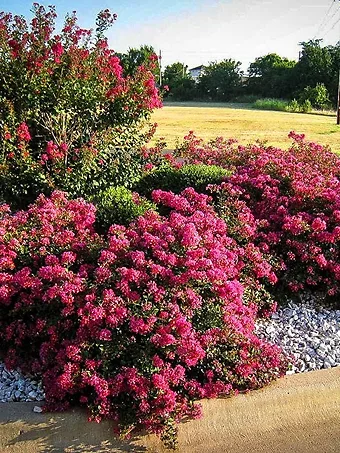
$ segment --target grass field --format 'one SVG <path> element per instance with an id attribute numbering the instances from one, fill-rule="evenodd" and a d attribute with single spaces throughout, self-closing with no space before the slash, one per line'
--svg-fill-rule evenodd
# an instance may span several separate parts
<path id="1" fill-rule="evenodd" d="M 335 114 L 307 114 L 257 110 L 251 108 L 246 104 L 218 104 L 196 103 L 168 103 L 161 109 L 154 112 L 151 120 L 158 123 L 156 138 L 164 136 L 168 148 L 174 148 L 177 139 L 182 140 L 189 130 L 193 130 L 195 134 L 205 139 L 210 139 L 220 136 L 227 138 L 237 138 L 241 144 L 253 143 L 257 140 L 265 141 L 271 145 L 287 148 L 291 142 L 287 136 L 291 130 L 305 134 L 307 140 L 330 146 L 333 151 L 340 154 L 340 125 L 337 127 Z"/>

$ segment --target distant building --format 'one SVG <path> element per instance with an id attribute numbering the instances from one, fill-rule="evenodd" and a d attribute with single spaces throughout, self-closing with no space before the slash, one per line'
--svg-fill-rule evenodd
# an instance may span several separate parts
<path id="1" fill-rule="evenodd" d="M 189 73 L 192 78 L 195 82 L 198 82 L 198 80 L 201 75 L 203 71 L 204 66 L 202 65 L 189 69 Z"/>
<path id="2" fill-rule="evenodd" d="M 241 75 L 241 84 L 243 85 L 247 85 L 247 84 L 249 80 L 249 75 Z"/>
<path id="3" fill-rule="evenodd" d="M 204 65 L 200 65 L 200 66 L 195 67 L 188 70 L 191 77 L 195 82 L 198 82 L 200 76 L 203 74 L 204 70 Z M 241 83 L 242 85 L 246 85 L 248 83 L 249 79 L 249 75 L 246 75 L 242 74 L 241 77 Z"/>

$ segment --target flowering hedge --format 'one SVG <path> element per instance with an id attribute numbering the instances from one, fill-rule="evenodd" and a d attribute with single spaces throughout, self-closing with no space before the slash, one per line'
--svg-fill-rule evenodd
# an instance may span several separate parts
<path id="1" fill-rule="evenodd" d="M 127 227 L 112 225 L 106 238 L 97 236 L 93 229 L 95 217 L 93 206 L 81 200 L 68 201 L 63 193 L 55 192 L 50 199 L 41 196 L 28 210 L 11 214 L 6 207 L 2 208 L 0 244 L 1 252 L 0 271 L 0 347 L 8 367 L 20 366 L 24 370 L 42 375 L 46 396 L 46 409 L 60 409 L 77 402 L 90 407 L 92 418 L 98 421 L 103 417 L 115 420 L 121 433 L 127 435 L 133 428 L 143 428 L 162 435 L 167 444 L 174 446 L 176 425 L 184 416 L 197 417 L 200 411 L 197 399 L 228 395 L 239 390 L 256 388 L 285 373 L 287 362 L 279 349 L 264 342 L 254 335 L 254 321 L 260 311 L 274 309 L 272 305 L 257 305 L 251 295 L 266 281 L 275 281 L 273 270 L 260 251 L 251 242 L 241 245 L 229 235 L 225 222 L 216 215 L 207 196 L 186 188 L 181 195 L 160 191 L 153 192 L 154 202 L 167 207 L 171 211 L 166 218 L 150 210 Z"/>
<path id="2" fill-rule="evenodd" d="M 233 171 L 232 177 L 213 190 L 220 195 L 219 207 L 220 211 L 227 210 L 228 216 L 238 208 L 238 215 L 242 215 L 241 207 L 249 209 L 256 220 L 254 240 L 262 251 L 271 253 L 280 263 L 277 269 L 281 287 L 295 291 L 300 291 L 306 288 L 318 288 L 332 296 L 340 291 L 340 259 L 339 250 L 340 228 L 340 198 L 339 193 L 340 159 L 326 148 L 314 143 L 306 142 L 304 136 L 292 132 L 289 136 L 294 140 L 292 147 L 286 151 L 261 145 L 241 146 L 234 141 L 219 139 L 206 144 L 191 133 L 186 137 L 184 144 L 177 152 L 187 163 L 200 163 L 220 165 Z"/>
<path id="3" fill-rule="evenodd" d="M 56 188 L 65 190 L 74 196 L 88 195 L 99 189 L 105 189 L 111 184 L 121 184 L 136 176 L 141 170 L 139 149 L 147 142 L 149 135 L 140 133 L 141 122 L 149 117 L 153 109 L 160 107 L 161 102 L 152 71 L 157 63 L 157 57 L 153 54 L 148 63 L 138 67 L 133 75 L 124 77 L 120 60 L 109 46 L 104 34 L 117 18 L 107 10 L 100 12 L 97 18 L 95 31 L 83 29 L 78 24 L 75 13 L 66 17 L 64 25 L 59 34 L 55 30 L 56 13 L 54 7 L 45 8 L 35 3 L 33 9 L 34 17 L 29 25 L 23 17 L 0 12 L 0 198 L 24 208 L 41 192 L 49 193 Z"/>
<path id="4" fill-rule="evenodd" d="M 79 28 L 75 15 L 68 16 L 60 35 L 54 34 L 55 10 L 36 5 L 30 28 L 21 17 L 0 13 L 0 200 L 26 210 L 11 212 L 6 203 L 0 206 L 0 351 L 8 366 L 41 376 L 46 394 L 45 410 L 64 409 L 75 403 L 89 407 L 91 420 L 112 419 L 122 436 L 141 428 L 161 435 L 168 446 L 175 447 L 176 425 L 183 418 L 200 416 L 199 399 L 223 396 L 258 387 L 285 373 L 288 360 L 278 348 L 259 339 L 254 333 L 255 318 L 270 314 L 276 307 L 271 294 L 274 287 L 299 291 L 308 287 L 320 288 L 333 295 L 340 291 L 339 241 L 340 237 L 339 159 L 322 146 L 306 142 L 301 134 L 290 133 L 294 143 L 288 151 L 262 145 L 239 146 L 234 140 L 217 139 L 204 145 L 191 131 L 172 156 L 162 154 L 164 143 L 146 148 L 155 126 L 141 133 L 141 122 L 160 102 L 152 74 L 156 57 L 151 57 L 150 66 L 140 66 L 132 76 L 124 77 L 118 57 L 109 48 L 103 33 L 116 18 L 106 10 L 98 15 L 95 33 Z M 135 184 L 142 172 L 154 170 L 139 182 L 149 196 L 157 178 L 166 168 L 164 186 L 178 193 L 154 190 L 151 203 L 125 189 Z M 211 197 L 184 186 L 190 184 L 205 192 L 206 182 L 219 183 L 209 186 Z M 96 200 L 100 211 L 98 216 L 94 205 L 75 195 Z M 115 217 L 127 225 L 110 225 Z M 41 193 L 37 200 L 26 209 L 27 204 Z M 65 188 L 70 194 L 58 191 L 54 188 Z"/>

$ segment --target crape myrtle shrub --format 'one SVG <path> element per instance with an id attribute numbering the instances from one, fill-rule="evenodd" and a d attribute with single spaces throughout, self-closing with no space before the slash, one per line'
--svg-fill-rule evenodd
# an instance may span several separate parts
<path id="1" fill-rule="evenodd" d="M 219 194 L 218 210 L 223 217 L 229 217 L 229 223 L 234 222 L 237 228 L 238 216 L 242 214 L 242 209 L 249 208 L 256 221 L 256 230 L 254 241 L 262 251 L 271 253 L 278 262 L 277 270 L 281 289 L 286 289 L 296 292 L 308 288 L 321 290 L 332 296 L 340 291 L 340 258 L 339 251 L 340 229 L 340 193 L 339 189 L 340 159 L 323 146 L 305 141 L 304 136 L 291 132 L 289 136 L 293 139 L 293 144 L 287 151 L 262 145 L 239 146 L 232 140 L 224 140 L 220 137 L 206 145 L 192 133 L 188 134 L 182 147 L 175 152 L 188 163 L 199 163 L 219 165 L 233 171 L 232 175 L 218 187 L 212 189 L 215 194 Z"/>
<path id="2" fill-rule="evenodd" d="M 0 12 L 0 187 L 1 197 L 19 207 L 33 201 L 40 192 L 49 193 L 57 187 L 67 191 L 73 196 L 86 195 L 99 187 L 103 190 L 109 182 L 116 184 L 133 179 L 140 170 L 140 150 L 149 137 L 148 133 L 140 134 L 140 123 L 148 118 L 153 109 L 162 106 L 152 73 L 157 57 L 152 55 L 146 64 L 138 67 L 133 75 L 124 77 L 119 58 L 109 46 L 104 34 L 117 17 L 106 10 L 98 13 L 95 31 L 83 29 L 79 26 L 75 13 L 66 17 L 64 26 L 58 35 L 55 31 L 56 12 L 54 7 L 45 8 L 35 3 L 33 9 L 34 17 L 29 25 L 23 17 Z"/>
<path id="3" fill-rule="evenodd" d="M 276 278 L 271 266 L 257 247 L 251 242 L 241 245 L 229 235 L 226 223 L 216 215 L 207 196 L 188 188 L 179 195 L 158 190 L 153 193 L 154 202 L 169 208 L 170 214 L 166 217 L 150 210 L 128 226 L 112 225 L 106 237 L 94 233 L 95 207 L 81 199 L 68 201 L 64 193 L 55 191 L 49 199 L 42 195 L 25 211 L 10 213 L 8 206 L 2 205 L 0 225 L 0 349 L 9 368 L 16 367 L 42 376 L 46 397 L 46 409 L 63 409 L 74 403 L 89 406 L 93 420 L 112 419 L 121 433 L 126 435 L 135 428 L 143 428 L 162 435 L 169 446 L 175 446 L 176 424 L 184 417 L 196 417 L 201 413 L 197 399 L 229 395 L 237 391 L 256 388 L 285 373 L 287 362 L 278 348 L 259 339 L 254 333 L 254 320 L 259 313 L 270 312 L 275 306 L 269 298 L 255 303 L 251 293 L 260 292 L 263 282 L 275 282 Z"/>

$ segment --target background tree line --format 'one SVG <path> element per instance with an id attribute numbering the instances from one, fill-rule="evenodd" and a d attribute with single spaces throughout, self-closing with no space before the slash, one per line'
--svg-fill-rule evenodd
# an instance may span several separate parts
<path id="1" fill-rule="evenodd" d="M 300 43 L 301 49 L 299 61 L 290 60 L 275 53 L 271 53 L 257 58 L 250 64 L 247 75 L 241 69 L 241 62 L 229 58 L 218 62 L 211 62 L 203 68 L 201 75 L 196 81 L 191 77 L 188 66 L 180 62 L 174 63 L 165 67 L 162 76 L 162 86 L 168 86 L 169 90 L 164 96 L 174 100 L 203 100 L 220 101 L 247 100 L 252 98 L 276 98 L 292 100 L 302 104 L 307 101 L 315 108 L 335 107 L 337 100 L 338 73 L 340 66 L 340 44 L 326 46 L 322 46 L 322 40 L 311 40 Z M 156 51 L 150 46 L 143 46 L 139 49 L 131 49 L 125 54 L 121 54 L 121 59 L 127 75 L 132 74 L 136 66 L 142 64 Z M 159 80 L 159 66 L 156 74 Z"/>

